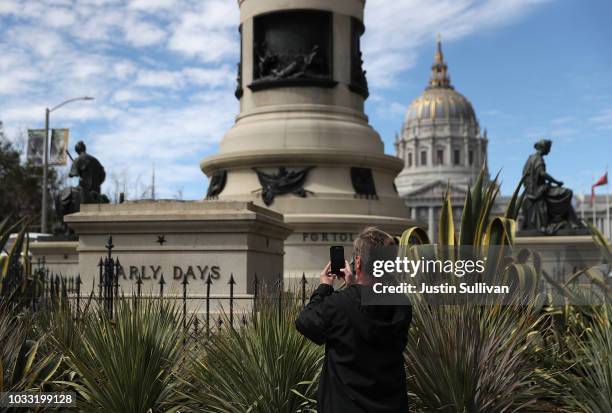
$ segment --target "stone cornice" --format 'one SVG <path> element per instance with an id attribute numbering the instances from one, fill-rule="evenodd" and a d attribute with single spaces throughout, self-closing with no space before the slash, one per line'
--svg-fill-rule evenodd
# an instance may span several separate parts
<path id="1" fill-rule="evenodd" d="M 201 168 L 206 175 L 210 175 L 213 171 L 223 169 L 242 168 L 255 166 L 262 167 L 273 167 L 290 165 L 329 165 L 355 167 L 359 166 L 385 170 L 397 174 L 403 169 L 403 161 L 395 156 L 367 153 L 330 148 L 327 152 L 317 149 L 287 149 L 240 152 L 228 153 L 205 158 L 200 164 Z"/>
<path id="2" fill-rule="evenodd" d="M 282 215 L 274 211 L 255 205 L 251 202 L 227 201 L 159 202 L 150 201 L 116 204 L 83 205 L 82 211 L 65 217 L 65 222 L 79 234 L 85 233 L 94 234 L 106 234 L 117 232 L 159 233 L 164 231 L 176 233 L 193 233 L 212 232 L 221 233 L 250 232 L 265 234 L 274 234 L 284 237 L 288 236 L 292 231 L 291 227 L 284 222 Z"/>

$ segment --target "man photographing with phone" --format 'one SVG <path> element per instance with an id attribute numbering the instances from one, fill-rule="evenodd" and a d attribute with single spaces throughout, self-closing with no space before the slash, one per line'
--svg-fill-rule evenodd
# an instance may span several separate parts
<path id="1" fill-rule="evenodd" d="M 354 241 L 354 275 L 351 270 L 348 261 L 344 260 L 344 266 L 337 275 L 331 272 L 332 262 L 328 263 L 320 275 L 321 283 L 312 295 L 310 301 L 296 320 L 296 328 L 307 338 L 318 344 L 325 344 L 325 357 L 320 378 L 317 400 L 319 413 L 349 412 L 354 413 L 385 413 L 408 412 L 408 405 L 403 353 L 407 340 L 408 329 L 411 321 L 411 308 L 407 306 L 385 305 L 362 305 L 362 295 L 375 281 L 367 269 L 371 267 L 368 262 L 373 251 L 394 245 L 394 240 L 390 235 L 376 228 L 371 227 L 364 230 Z M 340 291 L 334 291 L 333 284 L 337 277 L 344 278 L 346 287 Z M 332 250 L 331 257 L 339 253 Z"/>

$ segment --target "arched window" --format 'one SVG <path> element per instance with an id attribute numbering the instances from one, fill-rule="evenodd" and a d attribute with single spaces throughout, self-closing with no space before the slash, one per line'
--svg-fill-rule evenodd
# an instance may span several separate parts
<path id="1" fill-rule="evenodd" d="M 422 152 L 421 150 L 421 157 L 420 162 L 421 166 L 426 166 L 427 164 L 427 151 L 423 150 Z"/>

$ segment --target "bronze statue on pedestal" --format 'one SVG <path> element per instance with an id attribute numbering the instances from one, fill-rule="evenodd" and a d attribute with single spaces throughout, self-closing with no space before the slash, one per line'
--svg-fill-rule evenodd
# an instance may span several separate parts
<path id="1" fill-rule="evenodd" d="M 64 234 L 69 235 L 71 232 L 64 222 L 64 216 L 73 213 L 80 212 L 80 204 L 101 203 L 109 203 L 108 197 L 101 193 L 101 186 L 105 179 L 106 175 L 104 168 L 98 160 L 98 159 L 86 152 L 86 145 L 80 140 L 75 146 L 75 150 L 78 155 L 73 161 L 69 174 L 70 177 L 79 177 L 79 183 L 77 187 L 68 187 L 63 190 L 56 202 L 56 211 L 62 223 L 53 231 L 57 234 Z"/>
<path id="2" fill-rule="evenodd" d="M 537 152 L 530 156 L 525 164 L 523 171 L 525 191 L 525 197 L 523 207 L 523 230 L 534 230 L 547 235 L 553 235 L 562 229 L 575 230 L 585 228 L 578 219 L 572 204 L 573 191 L 563 187 L 563 182 L 557 180 L 547 173 L 544 157 L 550 153 L 552 141 L 548 140 L 540 140 L 534 146 Z"/>

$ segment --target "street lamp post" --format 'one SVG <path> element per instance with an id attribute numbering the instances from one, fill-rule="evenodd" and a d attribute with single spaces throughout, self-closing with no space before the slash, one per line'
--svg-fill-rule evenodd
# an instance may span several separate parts
<path id="1" fill-rule="evenodd" d="M 85 101 L 95 99 L 92 97 L 85 96 L 69 99 L 51 108 L 45 108 L 45 128 L 44 143 L 43 166 L 43 175 L 41 219 L 41 233 L 47 233 L 47 210 L 48 188 L 48 173 L 49 141 L 50 119 L 50 113 L 69 103 L 76 101 L 85 100 Z"/>

